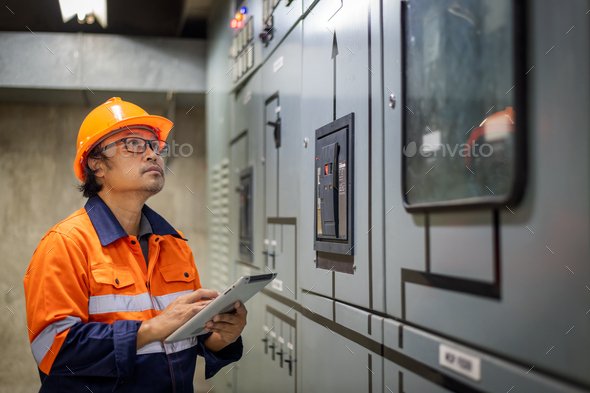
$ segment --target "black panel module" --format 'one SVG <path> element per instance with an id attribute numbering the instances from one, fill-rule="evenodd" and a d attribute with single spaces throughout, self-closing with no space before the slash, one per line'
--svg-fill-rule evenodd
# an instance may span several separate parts
<path id="1" fill-rule="evenodd" d="M 315 224 L 314 249 L 319 252 L 349 255 L 353 255 L 353 211 L 354 135 L 354 112 L 343 117 L 316 130 L 315 159 L 315 170 L 314 174 L 315 186 L 315 203 L 314 210 Z"/>
<path id="2" fill-rule="evenodd" d="M 252 201 L 253 183 L 253 173 L 252 166 L 242 171 L 240 175 L 240 184 L 239 188 L 240 198 L 239 207 L 240 205 L 239 227 L 240 231 L 239 235 L 240 239 L 239 251 L 241 260 L 249 262 L 252 262 L 253 258 L 253 219 L 252 215 L 253 211 Z"/>

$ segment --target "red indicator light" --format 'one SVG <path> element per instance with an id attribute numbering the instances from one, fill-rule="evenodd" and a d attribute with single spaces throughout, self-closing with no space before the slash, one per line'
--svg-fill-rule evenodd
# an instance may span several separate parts
<path id="1" fill-rule="evenodd" d="M 328 175 L 328 165 L 325 165 L 325 174 Z"/>
<path id="2" fill-rule="evenodd" d="M 238 27 L 238 21 L 236 19 L 232 19 L 230 23 L 231 28 L 235 29 L 236 28 Z"/>
<path id="3" fill-rule="evenodd" d="M 237 24 L 237 28 L 239 28 L 237 29 L 242 28 L 243 24 L 243 23 L 242 21 L 238 21 Z"/>

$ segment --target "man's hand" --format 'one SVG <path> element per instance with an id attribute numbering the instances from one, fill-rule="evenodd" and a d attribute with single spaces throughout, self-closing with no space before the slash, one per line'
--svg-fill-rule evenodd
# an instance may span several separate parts
<path id="1" fill-rule="evenodd" d="M 183 324 L 200 311 L 215 298 L 219 295 L 218 291 L 201 288 L 189 294 L 178 296 L 175 300 L 170 303 L 162 313 L 155 317 L 142 323 L 137 333 L 137 350 L 149 343 L 155 341 L 163 340 L 171 334 Z"/>
<path id="2" fill-rule="evenodd" d="M 215 352 L 219 351 L 229 344 L 233 343 L 238 339 L 247 323 L 247 311 L 243 303 L 238 301 L 234 303 L 235 312 L 216 315 L 212 320 L 207 323 L 206 331 L 214 333 L 204 342 L 206 347 Z"/>

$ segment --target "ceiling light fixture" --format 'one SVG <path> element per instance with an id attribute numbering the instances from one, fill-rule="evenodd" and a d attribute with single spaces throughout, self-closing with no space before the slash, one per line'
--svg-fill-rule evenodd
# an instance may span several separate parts
<path id="1" fill-rule="evenodd" d="M 91 25 L 96 20 L 103 28 L 107 28 L 107 7 L 106 0 L 59 0 L 62 18 L 64 23 L 66 23 L 77 15 L 77 19 L 80 24 L 86 23 Z"/>

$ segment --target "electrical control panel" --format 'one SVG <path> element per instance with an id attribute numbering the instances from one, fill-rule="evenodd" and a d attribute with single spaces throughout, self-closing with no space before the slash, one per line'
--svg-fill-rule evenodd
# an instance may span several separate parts
<path id="1" fill-rule="evenodd" d="M 214 376 L 215 391 L 305 392 L 309 391 L 438 392 L 452 391 L 578 393 L 590 390 L 590 340 L 585 278 L 589 277 L 590 158 L 585 152 L 590 142 L 590 134 L 582 132 L 590 121 L 589 67 L 587 10 L 568 2 L 505 0 L 407 0 L 401 1 L 285 0 L 219 0 L 210 18 L 210 30 L 207 84 L 213 94 L 206 94 L 208 156 L 211 257 L 208 265 L 215 288 L 242 275 L 275 272 L 279 276 L 247 307 L 255 326 L 244 330 L 244 355 L 249 360 Z M 234 32 L 226 31 L 240 6 L 247 6 L 246 20 L 253 15 L 253 40 L 237 42 L 238 56 L 253 45 L 254 66 L 232 84 L 231 71 L 235 57 L 228 58 Z M 252 165 L 251 183 L 253 243 L 249 243 L 247 180 L 241 172 Z M 229 188 L 245 187 L 228 199 Z M 519 203 L 514 197 L 525 191 Z"/>
<path id="2" fill-rule="evenodd" d="M 315 157 L 315 198 L 316 202 L 315 221 L 315 250 L 328 253 L 353 255 L 353 210 L 354 138 L 354 112 L 343 117 L 316 130 Z"/>

